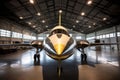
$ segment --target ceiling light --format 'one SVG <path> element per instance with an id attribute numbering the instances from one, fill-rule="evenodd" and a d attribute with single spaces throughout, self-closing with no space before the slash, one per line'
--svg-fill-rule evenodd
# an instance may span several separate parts
<path id="1" fill-rule="evenodd" d="M 107 20 L 107 18 L 103 18 L 103 21 Z"/>
<path id="2" fill-rule="evenodd" d="M 22 15 L 21 17 L 18 18 L 23 19 Z"/>
<path id="3" fill-rule="evenodd" d="M 83 32 L 85 31 L 80 31 Z"/>
<path id="4" fill-rule="evenodd" d="M 93 23 L 93 25 L 96 25 L 96 23 Z"/>
<path id="5" fill-rule="evenodd" d="M 76 23 L 79 23 L 78 19 L 77 21 L 76 19 Z"/>
<path id="6" fill-rule="evenodd" d="M 27 23 L 30 25 L 33 23 L 29 22 Z"/>
<path id="7" fill-rule="evenodd" d="M 33 28 L 37 27 L 35 26 L 34 24 Z"/>
<path id="8" fill-rule="evenodd" d="M 75 28 L 75 25 L 73 25 L 73 28 Z"/>
<path id="9" fill-rule="evenodd" d="M 45 20 L 42 20 L 42 23 L 45 23 Z"/>
<path id="10" fill-rule="evenodd" d="M 92 4 L 92 0 L 90 0 L 86 3 L 89 5 Z"/>
<path id="11" fill-rule="evenodd" d="M 37 15 L 40 16 L 41 15 L 38 11 Z"/>
<path id="12" fill-rule="evenodd" d="M 90 28 L 91 28 L 91 26 L 87 26 Z"/>
<path id="13" fill-rule="evenodd" d="M 34 0 L 30 0 L 28 1 L 32 4 L 34 4 Z"/>
<path id="14" fill-rule="evenodd" d="M 45 27 L 48 28 L 48 26 Z"/>
<path id="15" fill-rule="evenodd" d="M 86 13 L 82 12 L 81 15 L 84 16 L 85 14 Z"/>
<path id="16" fill-rule="evenodd" d="M 62 10 L 59 10 L 59 13 L 62 13 Z"/>

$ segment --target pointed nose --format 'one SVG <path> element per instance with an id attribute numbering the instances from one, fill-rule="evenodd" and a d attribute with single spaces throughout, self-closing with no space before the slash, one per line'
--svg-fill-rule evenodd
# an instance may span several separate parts
<path id="1" fill-rule="evenodd" d="M 54 47 L 58 55 L 61 55 L 65 47 L 65 45 L 60 43 L 56 44 L 55 43 Z"/>

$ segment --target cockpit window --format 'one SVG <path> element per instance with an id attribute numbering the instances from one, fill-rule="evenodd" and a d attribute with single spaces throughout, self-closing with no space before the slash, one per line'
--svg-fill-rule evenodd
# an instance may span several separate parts
<path id="1" fill-rule="evenodd" d="M 50 36 L 54 34 L 62 33 L 68 35 L 69 36 L 68 32 L 62 29 L 56 29 L 52 31 L 50 35 Z"/>

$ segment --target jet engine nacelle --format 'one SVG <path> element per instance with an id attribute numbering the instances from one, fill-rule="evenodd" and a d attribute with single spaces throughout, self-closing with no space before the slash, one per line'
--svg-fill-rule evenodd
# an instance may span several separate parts
<path id="1" fill-rule="evenodd" d="M 36 48 L 42 48 L 42 41 L 38 40 L 35 40 L 31 42 L 31 45 Z"/>
<path id="2" fill-rule="evenodd" d="M 76 45 L 77 49 L 82 48 L 83 49 L 89 46 L 89 42 L 86 40 L 79 40 L 81 41 L 77 41 L 77 47 Z"/>

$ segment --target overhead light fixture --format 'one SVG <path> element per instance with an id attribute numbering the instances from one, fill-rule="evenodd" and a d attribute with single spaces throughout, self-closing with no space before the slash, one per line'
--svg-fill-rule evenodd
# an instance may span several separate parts
<path id="1" fill-rule="evenodd" d="M 33 28 L 37 27 L 35 26 L 34 24 Z"/>
<path id="2" fill-rule="evenodd" d="M 73 28 L 75 28 L 75 25 L 73 25 Z"/>
<path id="3" fill-rule="evenodd" d="M 97 23 L 93 23 L 94 27 L 96 24 Z"/>
<path id="4" fill-rule="evenodd" d="M 21 16 L 18 18 L 23 19 L 23 17 Z"/>
<path id="5" fill-rule="evenodd" d="M 89 28 L 91 28 L 90 24 L 88 27 Z"/>
<path id="6" fill-rule="evenodd" d="M 37 15 L 40 16 L 41 15 L 38 11 Z"/>
<path id="7" fill-rule="evenodd" d="M 103 18 L 103 21 L 107 20 L 107 18 Z"/>
<path id="8" fill-rule="evenodd" d="M 48 28 L 48 26 L 45 27 Z"/>
<path id="9" fill-rule="evenodd" d="M 42 20 L 42 23 L 45 23 L 45 20 Z"/>
<path id="10" fill-rule="evenodd" d="M 30 25 L 33 23 L 29 22 L 27 23 Z"/>
<path id="11" fill-rule="evenodd" d="M 59 13 L 62 13 L 62 10 L 59 10 Z"/>
<path id="12" fill-rule="evenodd" d="M 34 0 L 30 0 L 28 1 L 32 4 L 34 4 Z"/>
<path id="13" fill-rule="evenodd" d="M 92 4 L 92 0 L 88 0 L 87 4 L 90 5 Z"/>
<path id="14" fill-rule="evenodd" d="M 79 23 L 78 19 L 77 21 L 76 19 L 76 23 Z"/>
<path id="15" fill-rule="evenodd" d="M 82 12 L 81 15 L 84 16 L 85 14 L 86 13 Z"/>

